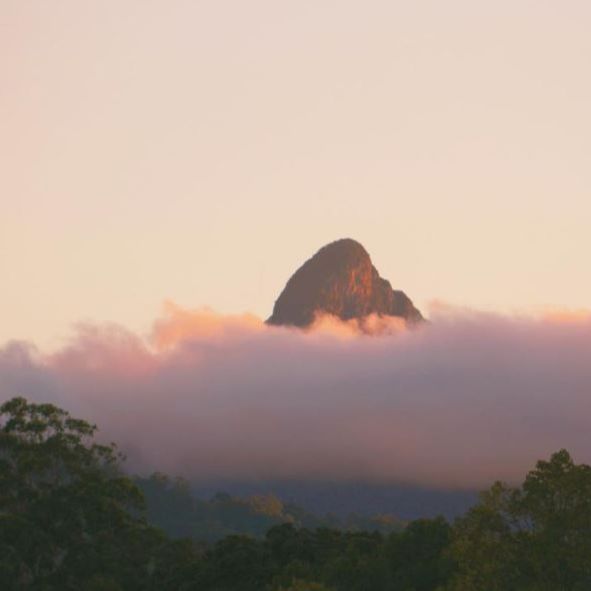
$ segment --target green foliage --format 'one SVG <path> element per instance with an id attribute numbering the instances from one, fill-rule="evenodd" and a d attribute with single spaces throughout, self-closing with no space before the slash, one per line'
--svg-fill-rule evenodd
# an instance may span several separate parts
<path id="1" fill-rule="evenodd" d="M 167 544 L 163 535 L 149 526 L 138 516 L 143 506 L 143 497 L 135 484 L 121 473 L 119 466 L 121 458 L 114 445 L 99 445 L 92 440 L 97 428 L 84 421 L 72 418 L 67 412 L 49 404 L 29 404 L 24 398 L 15 398 L 0 406 L 0 588 L 7 590 L 38 589 L 43 591 L 77 589 L 146 589 L 148 565 L 156 560 L 158 551 Z"/>
<path id="2" fill-rule="evenodd" d="M 411 522 L 402 535 L 390 538 L 389 554 L 395 573 L 394 577 L 396 589 L 419 591 L 427 591 L 441 588 L 450 578 L 454 571 L 454 564 L 447 551 L 451 540 L 452 530 L 449 524 L 442 518 L 437 518 L 432 520 L 422 519 Z"/>
<path id="3" fill-rule="evenodd" d="M 421 521 L 416 528 L 384 536 L 376 532 L 349 532 L 327 529 L 308 530 L 296 528 L 289 524 L 272 528 L 266 536 L 265 545 L 269 554 L 269 561 L 276 573 L 273 578 L 274 589 L 287 589 L 295 582 L 317 583 L 338 591 L 434 590 L 448 582 L 452 571 L 450 560 L 445 556 L 451 527 L 442 519 Z"/>
<path id="4" fill-rule="evenodd" d="M 576 465 L 566 450 L 553 454 L 549 461 L 539 461 L 535 469 L 528 474 L 521 488 L 511 488 L 499 482 L 481 496 L 481 502 L 456 523 L 453 545 L 453 553 L 460 567 L 453 588 L 459 591 L 563 590 L 576 591 L 591 588 L 591 468 L 586 465 Z"/>
<path id="5" fill-rule="evenodd" d="M 288 587 L 280 586 L 272 591 L 331 591 L 333 590 L 320 583 L 315 582 L 311 581 L 305 581 L 297 579 L 294 579 Z"/>
<path id="6" fill-rule="evenodd" d="M 157 473 L 137 484 L 121 472 L 121 457 L 114 445 L 98 445 L 93 438 L 97 428 L 54 406 L 15 398 L 0 406 L 0 589 L 8 591 L 469 591 L 579 591 L 591 589 L 591 467 L 575 464 L 564 449 L 536 465 L 518 489 L 499 483 L 481 495 L 481 501 L 451 527 L 443 518 L 414 521 L 404 528 L 387 516 L 369 521 L 390 530 L 372 526 L 363 531 L 361 518 L 350 517 L 337 529 L 332 516 L 323 521 L 270 495 L 239 499 L 220 493 L 207 502 L 194 499 L 187 482 Z M 173 539 L 144 520 L 144 490 L 151 520 L 165 526 Z M 197 544 L 191 538 L 208 538 L 224 536 L 213 544 Z M 255 535 L 240 535 L 245 530 Z"/>

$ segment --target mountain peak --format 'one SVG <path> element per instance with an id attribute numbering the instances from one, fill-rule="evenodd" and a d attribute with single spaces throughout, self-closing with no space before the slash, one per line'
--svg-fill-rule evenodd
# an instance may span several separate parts
<path id="1" fill-rule="evenodd" d="M 289 280 L 276 302 L 271 316 L 268 320 L 269 324 L 305 327 L 311 324 L 318 313 L 330 314 L 346 320 L 363 318 L 371 314 L 400 317 L 411 323 L 416 323 L 424 318 L 402 291 L 392 289 L 390 283 L 381 277 L 373 265 L 369 254 L 359 242 L 349 238 L 343 238 L 327 244 L 297 270 Z"/>

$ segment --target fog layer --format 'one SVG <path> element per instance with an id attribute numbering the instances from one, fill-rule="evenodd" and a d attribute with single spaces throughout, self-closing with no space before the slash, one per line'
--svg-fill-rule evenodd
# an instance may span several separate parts
<path id="1" fill-rule="evenodd" d="M 412 331 L 374 319 L 362 326 L 322 317 L 310 332 L 268 326 L 254 316 L 221 316 L 209 311 L 186 311 L 170 304 L 147 338 L 135 335 L 120 327 L 80 326 L 70 344 L 51 354 L 40 353 L 31 343 L 11 342 L 0 349 L 0 399 L 21 395 L 33 401 L 50 401 L 98 425 L 101 438 L 116 441 L 128 457 L 129 469 L 142 472 L 160 470 L 194 479 L 348 479 L 455 487 L 487 486 L 493 479 L 515 480 L 537 460 L 564 446 L 580 461 L 591 462 L 591 320 L 588 315 L 535 318 L 504 317 L 465 311 L 440 311 L 432 315 L 432 322 Z"/>

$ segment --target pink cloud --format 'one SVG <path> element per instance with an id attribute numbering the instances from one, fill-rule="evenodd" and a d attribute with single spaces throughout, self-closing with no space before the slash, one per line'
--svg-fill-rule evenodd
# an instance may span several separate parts
<path id="1" fill-rule="evenodd" d="M 222 316 L 210 311 L 190 312 L 170 304 L 147 339 L 117 327 L 82 327 L 69 345 L 47 356 L 24 344 L 9 344 L 0 350 L 0 397 L 23 395 L 32 400 L 54 402 L 99 425 L 101 436 L 118 442 L 128 454 L 131 469 L 144 471 L 157 469 L 190 477 L 362 479 L 460 487 L 482 486 L 497 478 L 516 479 L 537 459 L 565 446 L 580 461 L 591 462 L 591 320 L 587 314 L 562 319 L 506 317 L 438 308 L 429 324 L 412 331 L 396 324 L 370 337 L 372 319 L 364 326 L 323 318 L 310 332 L 268 326 L 254 316 Z"/>

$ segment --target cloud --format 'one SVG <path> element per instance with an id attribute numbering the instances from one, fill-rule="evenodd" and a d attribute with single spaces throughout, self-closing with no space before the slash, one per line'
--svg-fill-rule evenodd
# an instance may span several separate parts
<path id="1" fill-rule="evenodd" d="M 587 314 L 553 314 L 540 317 L 505 317 L 437 306 L 428 325 L 410 331 L 396 323 L 384 329 L 377 318 L 363 324 L 342 323 L 333 318 L 320 318 L 310 331 L 267 326 L 255 316 L 223 316 L 208 310 L 188 311 L 169 303 L 147 339 L 119 327 L 80 326 L 70 344 L 50 354 L 43 354 L 27 343 L 11 343 L 0 349 L 0 398 L 22 395 L 34 401 L 51 401 L 99 425 L 101 437 L 118 442 L 127 455 L 130 469 L 144 472 L 156 469 L 193 478 L 272 479 L 360 479 L 379 482 L 405 482 L 450 487 L 486 486 L 494 479 L 516 480 L 538 459 L 566 446 L 578 461 L 591 462 L 591 317 Z"/>

